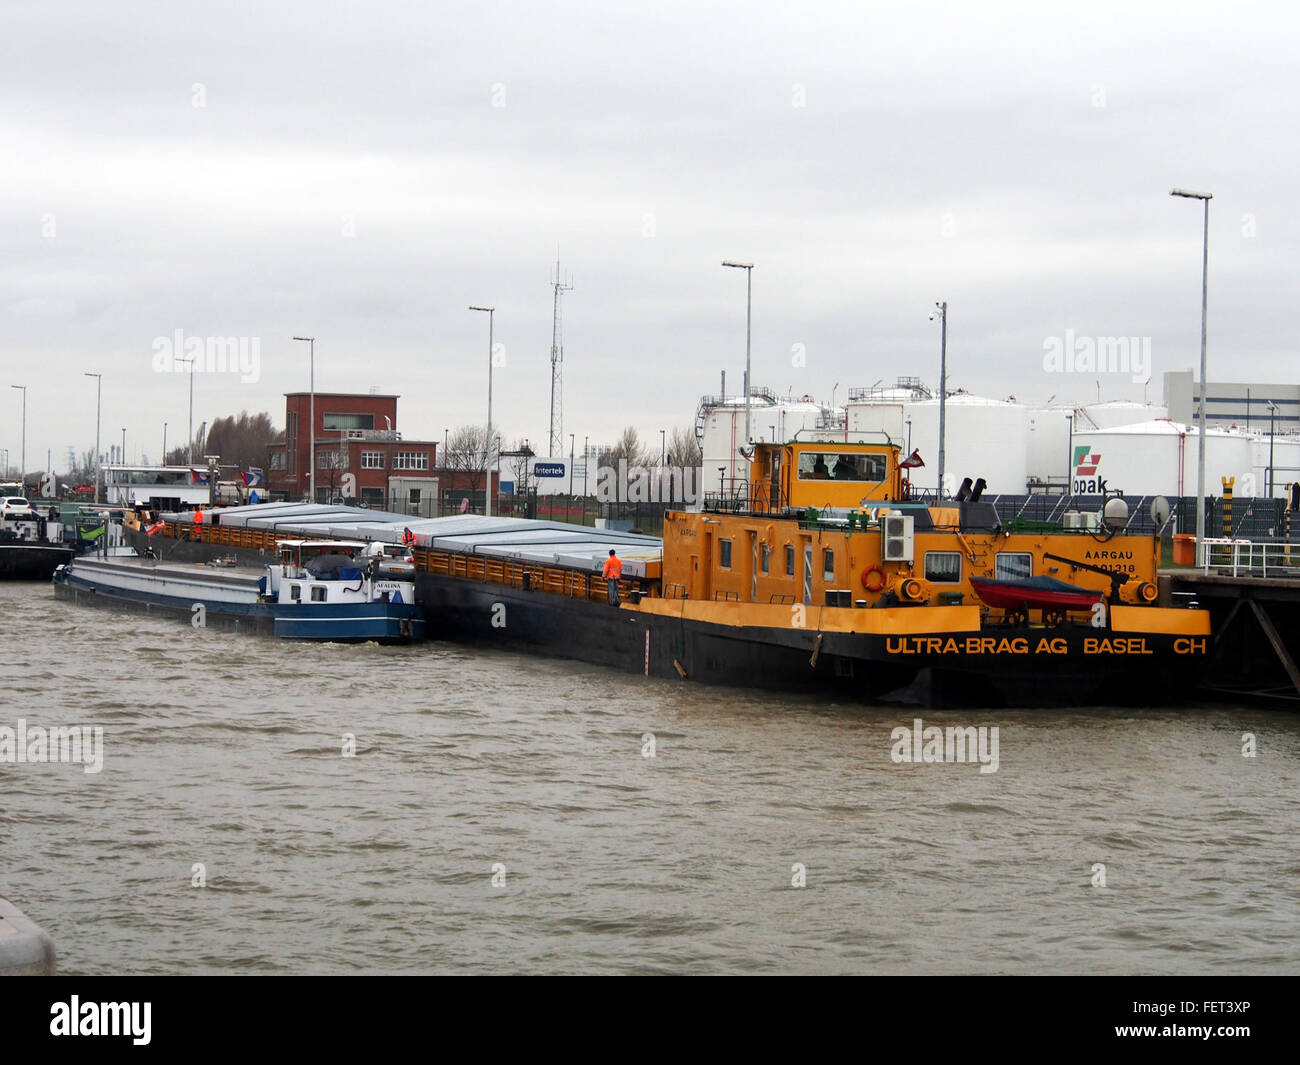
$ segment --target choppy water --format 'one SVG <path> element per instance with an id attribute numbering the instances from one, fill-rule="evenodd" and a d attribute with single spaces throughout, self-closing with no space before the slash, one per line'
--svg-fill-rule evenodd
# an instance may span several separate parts
<path id="1" fill-rule="evenodd" d="M 899 972 L 1300 972 L 1300 718 L 1286 713 L 1236 709 L 923 713 L 926 724 L 998 725 L 1000 767 L 894 764 L 889 733 L 913 713 L 638 678 L 577 664 L 456 647 L 295 646 L 56 603 L 47 585 L 0 585 L 0 652 L 11 681 L 0 725 L 102 725 L 104 770 L 92 776 L 71 765 L 0 765 L 0 891 L 56 938 L 63 972 Z M 1258 757 L 1242 758 L 1242 732 L 1257 736 Z M 1092 887 L 1093 863 L 1105 863 L 1107 887 Z M 342 757 L 343 734 L 356 734 L 356 757 Z M 206 866 L 206 887 L 191 886 L 194 862 Z M 792 887 L 795 863 L 806 867 L 806 887 Z M 504 864 L 504 886 L 493 886 L 494 864 Z"/>

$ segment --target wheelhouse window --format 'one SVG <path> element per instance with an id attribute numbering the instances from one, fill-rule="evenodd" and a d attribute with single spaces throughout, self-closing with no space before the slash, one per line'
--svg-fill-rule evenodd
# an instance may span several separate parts
<path id="1" fill-rule="evenodd" d="M 1011 580 L 1026 579 L 1032 577 L 1032 555 L 1027 552 L 1005 552 L 996 554 L 995 563 L 995 580 Z"/>
<path id="2" fill-rule="evenodd" d="M 787 577 L 793 577 L 795 574 L 795 550 L 793 545 L 786 544 L 785 547 L 785 572 Z"/>
<path id="3" fill-rule="evenodd" d="M 765 543 L 760 545 L 760 565 L 762 574 L 767 574 L 770 572 L 771 550 L 771 546 Z"/>
<path id="4" fill-rule="evenodd" d="M 938 552 L 933 551 L 925 553 L 924 574 L 926 580 L 936 583 L 958 583 L 961 579 L 961 554 L 957 552 Z"/>
<path id="5" fill-rule="evenodd" d="M 293 602 L 301 602 L 301 585 L 295 583 L 290 585 L 290 597 Z"/>
<path id="6" fill-rule="evenodd" d="M 732 541 L 729 539 L 723 539 L 719 541 L 720 553 L 720 567 L 727 569 L 731 568 L 732 560 Z"/>
<path id="7" fill-rule="evenodd" d="M 834 579 L 835 573 L 833 549 L 827 548 L 823 552 L 823 571 L 825 580 L 830 581 Z"/>
<path id="8" fill-rule="evenodd" d="M 314 602 L 322 602 L 326 601 L 327 595 L 327 589 L 322 586 L 313 586 L 311 589 L 311 600 Z"/>
<path id="9" fill-rule="evenodd" d="M 884 480 L 887 468 L 886 456 L 882 454 L 870 453 L 840 452 L 830 450 L 821 452 L 805 451 L 798 455 L 798 480 L 828 480 L 871 483 L 878 483 Z"/>

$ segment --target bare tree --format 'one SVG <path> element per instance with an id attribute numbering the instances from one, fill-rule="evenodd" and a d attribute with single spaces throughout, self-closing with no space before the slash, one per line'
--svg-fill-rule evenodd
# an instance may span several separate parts
<path id="1" fill-rule="evenodd" d="M 468 424 L 459 427 L 450 432 L 442 467 L 462 475 L 462 480 L 472 494 L 482 489 L 484 472 L 490 466 L 497 448 L 488 446 L 487 431 L 485 426 Z"/>
<path id="2" fill-rule="evenodd" d="M 625 460 L 629 468 L 657 465 L 660 456 L 659 452 L 643 443 L 635 427 L 629 425 L 623 431 L 617 442 L 610 448 L 601 452 L 598 458 L 598 466 L 616 468 L 620 460 Z"/>
<path id="3" fill-rule="evenodd" d="M 669 466 L 688 468 L 699 468 L 703 461 L 702 450 L 692 429 L 678 427 L 672 430 L 668 437 L 667 460 Z"/>
<path id="4" fill-rule="evenodd" d="M 195 455 L 210 454 L 219 454 L 224 464 L 234 465 L 241 468 L 260 467 L 265 463 L 268 444 L 282 441 L 282 435 L 275 427 L 270 415 L 264 412 L 251 415 L 246 411 L 241 411 L 238 416 L 226 416 L 213 421 L 207 432 L 207 438 L 201 451 L 197 451 Z"/>

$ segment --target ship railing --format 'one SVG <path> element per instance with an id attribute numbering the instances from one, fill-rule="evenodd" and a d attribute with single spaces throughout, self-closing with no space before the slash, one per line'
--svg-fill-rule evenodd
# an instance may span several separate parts
<path id="1" fill-rule="evenodd" d="M 465 553 L 417 549 L 414 553 L 416 569 L 421 572 L 498 584 L 527 591 L 535 591 L 594 601 L 605 601 L 607 594 L 607 582 L 599 572 L 570 566 L 519 561 Z M 620 600 L 627 601 L 636 596 L 651 596 L 659 594 L 659 579 L 628 575 L 619 580 Z"/>
<path id="2" fill-rule="evenodd" d="M 1208 574 L 1212 570 L 1233 576 L 1280 577 L 1300 577 L 1300 544 L 1254 541 L 1246 539 L 1206 538 L 1201 541 L 1201 570 Z"/>
<path id="3" fill-rule="evenodd" d="M 749 481 L 737 478 L 732 481 L 730 487 L 714 492 L 704 492 L 702 507 L 705 512 L 741 515 L 770 515 L 784 513 L 788 508 L 788 501 L 779 487 L 766 482 L 757 483 L 751 486 Z"/>

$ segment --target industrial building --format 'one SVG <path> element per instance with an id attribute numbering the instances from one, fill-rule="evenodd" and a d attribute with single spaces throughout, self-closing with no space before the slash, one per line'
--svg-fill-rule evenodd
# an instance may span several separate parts
<path id="1" fill-rule="evenodd" d="M 316 465 L 315 498 L 317 502 L 354 498 L 366 506 L 427 515 L 437 513 L 439 494 L 436 440 L 404 440 L 397 428 L 397 395 L 295 392 L 286 394 L 285 442 L 268 446 L 267 485 L 274 499 L 301 500 L 309 496 L 310 453 L 314 436 Z M 304 432 L 299 428 L 310 423 L 314 405 L 314 432 Z"/>
<path id="2" fill-rule="evenodd" d="M 1300 384 L 1230 383 L 1206 381 L 1206 420 L 1208 426 L 1233 427 L 1256 432 L 1283 432 L 1300 428 Z M 1197 420 L 1200 388 L 1192 370 L 1168 372 L 1164 373 L 1164 398 L 1170 419 L 1191 424 Z"/>

